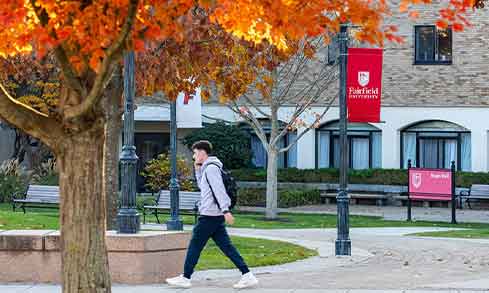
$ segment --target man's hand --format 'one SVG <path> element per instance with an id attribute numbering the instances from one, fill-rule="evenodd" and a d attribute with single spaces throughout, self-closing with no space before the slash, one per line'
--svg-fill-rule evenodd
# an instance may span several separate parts
<path id="1" fill-rule="evenodd" d="M 195 162 L 194 165 L 194 167 L 196 171 L 200 170 L 200 169 L 202 165 L 202 164 Z"/>
<path id="2" fill-rule="evenodd" d="M 235 220 L 231 212 L 228 212 L 224 214 L 225 220 L 225 222 L 229 225 L 233 225 L 235 221 Z"/>

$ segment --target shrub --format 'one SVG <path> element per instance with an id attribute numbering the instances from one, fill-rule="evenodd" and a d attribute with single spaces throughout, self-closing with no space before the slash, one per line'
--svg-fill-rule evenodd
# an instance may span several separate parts
<path id="1" fill-rule="evenodd" d="M 397 169 L 368 169 L 364 170 L 349 170 L 348 182 L 352 184 L 369 184 L 392 185 L 407 185 L 408 181 L 407 170 Z M 337 183 L 339 180 L 339 173 L 338 169 L 310 169 L 304 170 L 292 168 L 280 169 L 277 174 L 279 182 L 298 182 L 321 183 Z M 489 173 L 481 172 L 456 172 L 456 185 L 459 187 L 469 187 L 473 184 L 489 184 Z M 266 181 L 266 170 L 260 169 L 239 169 L 232 172 L 237 181 Z"/>
<path id="2" fill-rule="evenodd" d="M 152 192 L 157 192 L 162 189 L 169 189 L 169 187 L 171 176 L 170 160 L 167 154 L 160 154 L 157 158 L 149 161 L 141 174 L 146 179 L 146 183 L 145 185 L 148 190 Z M 181 156 L 177 156 L 177 166 L 178 174 L 177 174 L 180 186 L 180 190 L 187 191 L 194 191 L 192 179 L 192 171 L 185 159 Z"/>
<path id="3" fill-rule="evenodd" d="M 305 205 L 320 204 L 320 194 L 319 190 L 278 190 L 278 206 L 281 208 L 286 208 Z M 240 188 L 238 192 L 238 205 L 245 206 L 258 206 L 262 207 L 266 206 L 266 189 L 248 188 Z"/>
<path id="4" fill-rule="evenodd" d="M 309 205 L 320 204 L 320 190 L 310 189 L 312 190 L 280 190 L 278 195 L 279 199 L 278 204 L 280 208 L 286 208 L 298 206 Z"/>
<path id="5" fill-rule="evenodd" d="M 250 143 L 250 136 L 238 127 L 233 125 L 228 125 L 223 122 L 218 122 L 210 124 L 206 124 L 204 128 L 193 131 L 183 139 L 183 144 L 187 146 L 190 149 L 193 143 L 200 140 L 207 140 L 213 144 L 213 154 L 219 158 L 227 169 L 236 169 L 246 167 L 250 167 L 251 163 L 252 153 Z"/>
<path id="6" fill-rule="evenodd" d="M 15 193 L 20 193 L 25 191 L 27 187 L 28 175 L 24 173 L 19 164 L 17 160 L 5 160 L 0 166 L 0 202 L 10 201 L 12 197 Z"/>
<path id="7" fill-rule="evenodd" d="M 45 162 L 42 162 L 39 167 L 34 170 L 32 181 L 33 184 L 54 186 L 59 185 L 59 174 L 57 168 L 56 159 L 49 159 Z"/>

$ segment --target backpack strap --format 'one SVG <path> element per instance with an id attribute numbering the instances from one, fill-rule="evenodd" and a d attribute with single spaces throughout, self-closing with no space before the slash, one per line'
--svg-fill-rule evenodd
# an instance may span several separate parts
<path id="1" fill-rule="evenodd" d="M 221 209 L 220 205 L 216 197 L 212 187 L 207 177 L 207 173 L 205 172 L 204 171 L 204 176 L 211 190 L 212 195 L 220 211 Z M 219 168 L 220 172 L 221 170 L 221 169 L 218 164 L 214 163 L 209 163 L 209 165 L 213 165 Z"/>

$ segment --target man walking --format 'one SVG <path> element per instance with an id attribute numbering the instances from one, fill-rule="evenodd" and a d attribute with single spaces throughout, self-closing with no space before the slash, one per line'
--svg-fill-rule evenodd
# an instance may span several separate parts
<path id="1" fill-rule="evenodd" d="M 201 253 L 209 239 L 212 238 L 216 244 L 241 272 L 242 274 L 240 281 L 233 286 L 236 289 L 241 289 L 256 286 L 258 281 L 252 273 L 237 250 L 231 242 L 225 227 L 225 223 L 232 225 L 235 219 L 229 209 L 231 202 L 224 185 L 221 173 L 223 165 L 217 157 L 211 156 L 212 146 L 209 141 L 197 141 L 192 147 L 196 177 L 198 185 L 201 191 L 201 199 L 199 207 L 199 216 L 197 225 L 194 228 L 185 261 L 183 275 L 167 279 L 166 282 L 172 286 L 182 288 L 191 288 L 191 282 L 190 280 Z"/>

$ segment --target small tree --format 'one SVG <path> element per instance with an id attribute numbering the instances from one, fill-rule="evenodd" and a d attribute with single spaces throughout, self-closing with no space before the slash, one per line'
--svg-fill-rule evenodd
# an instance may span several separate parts
<path id="1" fill-rule="evenodd" d="M 271 49 L 267 58 L 278 61 L 278 66 L 270 70 L 262 70 L 254 86 L 237 101 L 232 101 L 228 103 L 229 108 L 250 125 L 261 142 L 267 154 L 267 182 L 266 195 L 267 200 L 266 217 L 270 219 L 276 218 L 278 198 L 277 187 L 277 173 L 279 154 L 289 151 L 297 142 L 300 138 L 313 128 L 317 127 L 335 99 L 337 92 L 338 68 L 337 63 L 329 65 L 324 54 L 327 49 L 322 38 L 318 38 L 313 41 L 303 40 L 298 46 L 296 55 L 289 59 L 281 59 L 280 52 Z M 282 146 L 282 138 L 291 132 L 298 132 L 297 137 L 286 146 Z M 311 110 L 314 105 L 319 105 L 324 108 L 318 113 Z M 265 130 L 269 126 L 269 131 Z"/>
<path id="2" fill-rule="evenodd" d="M 250 136 L 235 125 L 227 124 L 223 121 L 219 121 L 211 124 L 206 124 L 204 128 L 200 129 L 194 131 L 183 139 L 183 143 L 190 149 L 193 143 L 200 140 L 207 140 L 211 142 L 213 146 L 213 155 L 216 155 L 223 163 L 226 168 L 231 169 L 237 169 L 250 166 L 252 154 L 250 147 Z"/>
<path id="3" fill-rule="evenodd" d="M 170 160 L 167 154 L 160 154 L 158 158 L 150 160 L 145 167 L 141 174 L 146 180 L 145 186 L 152 192 L 158 192 L 162 189 L 169 189 L 171 174 Z M 187 191 L 193 191 L 192 174 L 192 170 L 189 166 L 188 162 L 182 157 L 178 155 L 177 160 L 178 179 L 180 186 L 180 190 Z"/>

